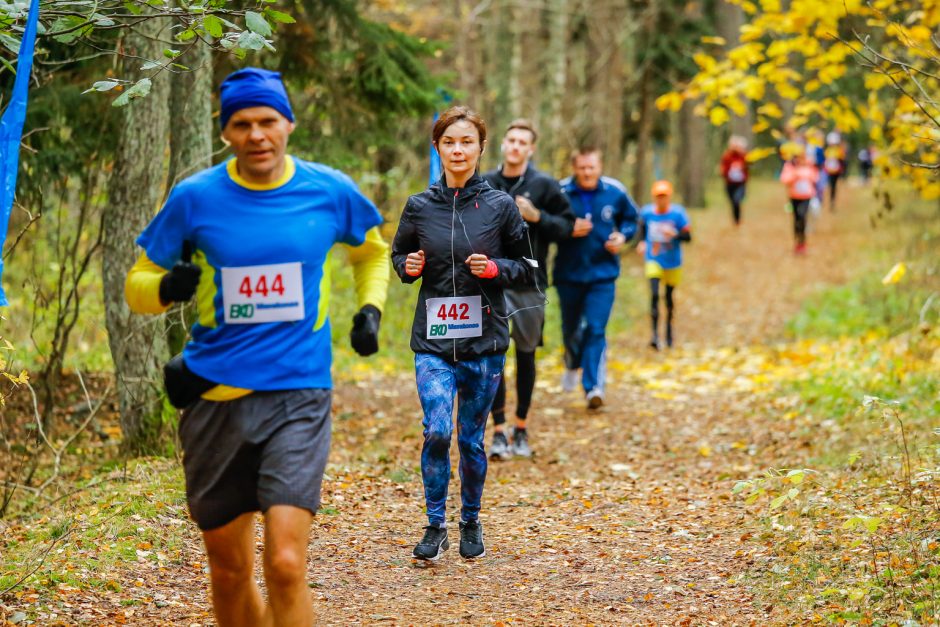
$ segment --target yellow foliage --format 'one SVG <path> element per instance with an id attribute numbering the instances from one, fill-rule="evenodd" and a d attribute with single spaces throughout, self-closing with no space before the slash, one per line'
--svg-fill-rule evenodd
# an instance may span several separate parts
<path id="1" fill-rule="evenodd" d="M 727 110 L 723 107 L 714 107 L 709 112 L 709 119 L 713 126 L 721 126 L 730 120 L 730 116 Z"/>
<path id="2" fill-rule="evenodd" d="M 753 163 L 774 155 L 778 152 L 775 147 L 763 147 L 753 149 L 747 153 L 746 158 L 747 161 Z"/>
<path id="3" fill-rule="evenodd" d="M 759 114 L 769 117 L 778 119 L 783 117 L 784 113 L 777 104 L 771 102 L 761 106 L 757 110 Z"/>
<path id="4" fill-rule="evenodd" d="M 936 35 L 940 26 L 940 0 L 789 0 L 725 0 L 742 7 L 751 16 L 739 32 L 739 45 L 716 57 L 699 52 L 694 58 L 700 70 L 682 93 L 684 99 L 700 99 L 699 115 L 707 115 L 714 125 L 726 124 L 731 114 L 745 112 L 750 101 L 761 116 L 753 127 L 756 132 L 777 131 L 772 121 L 783 119 L 779 99 L 795 102 L 794 125 L 814 124 L 824 131 L 835 127 L 847 133 L 862 129 L 867 132 L 883 158 L 882 175 L 906 178 L 927 197 L 939 195 L 937 179 L 929 170 L 911 165 L 940 163 L 937 153 L 940 85 L 936 70 L 937 56 Z M 850 101 L 844 94 L 853 93 L 860 76 L 869 97 L 863 102 Z M 661 109 L 678 107 L 674 96 L 657 101 Z M 873 60 L 875 67 L 860 62 L 861 56 Z M 867 50 L 866 43 L 874 41 L 875 51 Z M 703 38 L 703 43 L 718 43 L 717 39 Z M 914 96 L 919 101 L 901 95 L 902 91 Z M 853 37 L 856 32 L 866 39 L 859 41 Z"/>
<path id="5" fill-rule="evenodd" d="M 886 276 L 882 279 L 882 283 L 886 285 L 899 283 L 906 273 L 906 266 L 902 261 L 893 266 Z"/>
<path id="6" fill-rule="evenodd" d="M 661 111 L 665 111 L 667 110 L 675 112 L 681 109 L 683 101 L 682 95 L 676 92 L 670 92 L 663 95 L 656 99 L 655 103 L 657 108 Z"/>

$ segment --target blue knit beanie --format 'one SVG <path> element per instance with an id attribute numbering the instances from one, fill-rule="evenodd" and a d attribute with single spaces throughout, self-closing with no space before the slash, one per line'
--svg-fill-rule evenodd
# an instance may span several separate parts
<path id="1" fill-rule="evenodd" d="M 265 106 L 273 108 L 293 123 L 294 118 L 286 90 L 280 72 L 250 67 L 232 73 L 224 79 L 220 87 L 220 99 L 221 103 L 220 122 L 223 130 L 231 116 L 239 110 L 250 107 Z"/>

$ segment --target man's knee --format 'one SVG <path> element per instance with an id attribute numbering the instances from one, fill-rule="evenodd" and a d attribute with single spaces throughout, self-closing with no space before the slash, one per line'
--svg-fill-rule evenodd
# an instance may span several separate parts
<path id="1" fill-rule="evenodd" d="M 305 548 L 289 546 L 291 547 L 270 548 L 265 551 L 265 577 L 268 585 L 284 588 L 296 586 L 304 581 L 306 574 L 306 557 Z"/>
<path id="2" fill-rule="evenodd" d="M 223 549 L 214 549 L 207 545 L 207 551 L 210 569 L 210 576 L 214 586 L 224 589 L 236 588 L 241 584 L 253 577 L 254 556 L 251 552 L 234 550 L 230 547 Z"/>

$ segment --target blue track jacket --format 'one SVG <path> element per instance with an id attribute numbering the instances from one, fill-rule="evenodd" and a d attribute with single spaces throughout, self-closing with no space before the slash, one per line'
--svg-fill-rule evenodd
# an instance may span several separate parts
<path id="1" fill-rule="evenodd" d="M 604 244 L 615 229 L 621 231 L 629 243 L 637 231 L 638 215 L 637 207 L 620 182 L 610 177 L 602 177 L 596 189 L 592 193 L 580 190 L 572 177 L 561 181 L 562 190 L 568 198 L 572 209 L 577 217 L 584 218 L 590 215 L 594 229 L 585 237 L 568 239 L 558 242 L 558 251 L 554 266 L 554 282 L 587 283 L 616 280 L 620 272 L 620 255 L 613 255 L 604 248 Z"/>

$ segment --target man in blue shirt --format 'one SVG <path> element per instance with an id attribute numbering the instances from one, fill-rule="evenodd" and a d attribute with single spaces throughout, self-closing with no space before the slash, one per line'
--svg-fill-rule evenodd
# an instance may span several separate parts
<path id="1" fill-rule="evenodd" d="M 389 278 L 388 247 L 379 235 L 380 214 L 349 177 L 331 168 L 287 155 L 287 141 L 294 128 L 293 114 L 280 73 L 248 67 L 227 77 L 220 88 L 222 136 L 235 155 L 231 160 L 198 173 L 175 186 L 165 204 L 136 240 L 144 251 L 128 275 L 125 288 L 127 302 L 135 313 L 161 314 L 174 302 L 185 302 L 196 296 L 197 320 L 181 358 L 175 358 L 165 367 L 168 398 L 184 410 L 179 426 L 189 512 L 201 530 L 208 555 L 214 613 L 219 625 L 269 625 L 308 627 L 315 621 L 306 575 L 306 549 L 313 516 L 319 507 L 321 483 L 330 445 L 331 415 L 331 352 L 328 310 L 331 247 L 336 243 L 349 245 L 360 307 L 351 336 L 352 345 L 362 356 L 376 352 L 378 327 Z M 263 601 L 254 577 L 256 511 L 263 512 L 265 529 L 264 568 L 268 600 Z"/>
<path id="2" fill-rule="evenodd" d="M 627 241 L 633 238 L 637 228 L 637 208 L 620 182 L 602 175 L 602 156 L 599 150 L 592 148 L 581 148 L 572 157 L 573 177 L 562 181 L 562 189 L 568 197 L 576 218 L 571 238 L 559 242 L 554 269 L 554 283 L 560 299 L 566 370 L 562 387 L 569 392 L 576 386 L 577 370 L 581 369 L 581 381 L 589 408 L 598 409 L 604 403 L 604 360 L 606 345 L 605 332 L 615 298 L 615 284 L 620 272 L 620 253 Z"/>

